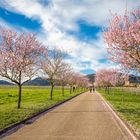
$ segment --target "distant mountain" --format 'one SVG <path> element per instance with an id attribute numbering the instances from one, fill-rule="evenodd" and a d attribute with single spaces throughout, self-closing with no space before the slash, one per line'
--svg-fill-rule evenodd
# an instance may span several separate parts
<path id="1" fill-rule="evenodd" d="M 48 80 L 43 79 L 43 78 L 38 77 L 34 79 L 25 83 L 24 85 L 28 85 L 39 86 L 46 86 L 50 85 Z M 14 84 L 4 80 L 0 80 L 0 85 L 14 85 Z"/>
<path id="2" fill-rule="evenodd" d="M 129 82 L 132 83 L 140 83 L 140 77 L 138 76 L 133 75 L 129 75 Z M 91 83 L 95 82 L 95 78 L 96 74 L 90 74 L 86 76 L 89 78 L 90 83 Z"/>
<path id="3" fill-rule="evenodd" d="M 48 80 L 43 79 L 43 78 L 38 77 L 34 79 L 25 83 L 24 85 L 28 85 L 39 86 L 46 86 L 50 85 Z"/>
<path id="4" fill-rule="evenodd" d="M 95 75 L 97 74 L 90 74 L 86 76 L 89 78 L 89 82 L 91 83 L 95 82 Z"/>
<path id="5" fill-rule="evenodd" d="M 36 78 L 30 81 L 25 83 L 24 85 L 28 85 L 39 86 L 46 86 L 50 85 L 49 81 L 39 77 Z M 132 75 L 130 75 L 129 78 L 130 83 L 140 83 L 140 77 Z M 88 74 L 90 75 L 86 75 L 89 79 L 90 83 L 91 83 L 95 82 L 95 78 L 96 74 Z M 4 80 L 0 80 L 0 85 L 14 85 L 14 84 Z"/>
<path id="6" fill-rule="evenodd" d="M 14 85 L 14 84 L 4 80 L 0 80 L 0 85 Z"/>
<path id="7" fill-rule="evenodd" d="M 140 83 L 140 77 L 138 76 L 133 75 L 129 75 L 129 82 L 132 83 L 136 83 L 134 84 L 138 83 L 136 84 Z"/>

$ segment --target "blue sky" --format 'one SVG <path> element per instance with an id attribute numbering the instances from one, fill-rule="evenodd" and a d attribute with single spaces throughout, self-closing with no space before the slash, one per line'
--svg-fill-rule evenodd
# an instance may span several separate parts
<path id="1" fill-rule="evenodd" d="M 79 30 L 78 31 L 72 30 L 73 31 L 68 31 L 68 33 L 74 36 L 80 40 L 82 39 L 82 41 L 87 41 L 87 42 L 93 39 L 95 40 L 99 38 L 98 37 L 97 34 L 102 31 L 102 28 L 99 26 L 95 25 L 91 25 L 85 21 L 83 20 L 79 20 L 78 22 L 77 20 L 77 24 L 79 28 Z"/>
<path id="2" fill-rule="evenodd" d="M 29 29 L 27 30 L 38 31 L 41 27 L 41 25 L 39 21 L 35 19 L 31 19 L 21 14 L 18 14 L 14 12 L 8 10 L 4 8 L 0 8 L 0 18 L 5 21 L 12 25 L 13 26 L 19 26 Z"/>
<path id="3" fill-rule="evenodd" d="M 49 46 L 50 49 L 55 46 L 56 47 L 64 50 L 68 52 L 68 56 L 65 61 L 69 63 L 73 66 L 76 71 L 79 71 L 84 74 L 88 74 L 95 73 L 98 69 L 105 68 L 115 67 L 115 64 L 109 61 L 107 57 L 106 45 L 103 39 L 102 34 L 102 29 L 107 27 L 108 21 L 111 16 L 109 11 L 116 12 L 120 14 L 124 14 L 124 9 L 126 5 L 126 0 L 115 0 L 111 1 L 105 0 L 104 1 L 100 0 L 43 0 L 32 0 L 28 1 L 22 0 L 2 0 L 0 3 L 0 28 L 10 28 L 16 31 L 21 32 L 35 32 L 38 38 L 44 45 Z M 128 0 L 127 4 L 128 10 L 132 10 L 138 6 L 139 0 Z"/>

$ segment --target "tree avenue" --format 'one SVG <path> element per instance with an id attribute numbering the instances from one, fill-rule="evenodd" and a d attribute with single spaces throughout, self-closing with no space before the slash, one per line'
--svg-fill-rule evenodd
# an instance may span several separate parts
<path id="1" fill-rule="evenodd" d="M 7 86 L 0 86 L 0 103 L 1 107 L 0 116 L 0 128 L 1 130 L 13 125 L 32 116 L 38 112 L 47 109 L 51 106 L 55 105 L 60 102 L 64 101 L 84 91 L 85 90 L 71 90 L 77 87 L 87 87 L 89 81 L 85 76 L 75 72 L 70 64 L 66 63 L 65 58 L 65 52 L 60 50 L 51 48 L 50 45 L 50 50 L 45 46 L 40 43 L 35 35 L 31 33 L 18 33 L 12 30 L 6 29 L 0 29 L 0 78 L 2 77 L 7 80 L 12 82 L 15 85 Z M 42 85 L 40 81 L 36 80 L 42 78 L 48 80 L 44 82 L 48 84 L 49 80 L 51 87 L 37 86 L 36 87 L 36 83 Z M 28 83 L 35 81 L 35 84 L 31 85 Z M 56 85 L 58 89 L 54 89 Z M 62 90 L 59 89 L 61 85 Z M 62 94 L 59 93 L 62 91 Z M 24 86 L 29 85 L 31 86 Z"/>
<path id="2" fill-rule="evenodd" d="M 14 31 L 6 29 L 2 29 L 1 31 L 0 29 L 0 76 L 1 76 L 9 80 L 17 85 L 19 90 L 18 95 L 18 102 L 17 107 L 20 108 L 21 106 L 22 87 L 25 83 L 33 78 L 33 77 L 38 76 L 42 77 L 42 75 L 39 75 L 38 70 L 41 69 L 45 77 L 47 76 L 47 78 L 50 82 L 51 87 L 50 96 L 51 101 L 53 98 L 53 90 L 55 85 L 58 84 L 62 86 L 62 94 L 64 97 L 64 86 L 69 85 L 70 87 L 70 92 L 73 85 L 82 86 L 84 85 L 86 87 L 88 84 L 88 80 L 79 81 L 82 76 L 78 73 L 74 74 L 75 73 L 72 69 L 70 65 L 64 61 L 64 54 L 65 53 L 60 50 L 56 49 L 49 50 L 42 45 L 37 39 L 35 35 L 31 33 L 23 33 L 19 34 Z"/>
<path id="3" fill-rule="evenodd" d="M 71 75 L 72 70 L 69 64 L 66 64 L 63 68 L 62 72 L 57 75 L 57 80 L 59 85 L 60 84 L 62 87 L 62 94 L 64 97 L 64 89 L 65 87 L 68 83 L 68 81 Z"/>
<path id="4" fill-rule="evenodd" d="M 88 80 L 85 78 L 87 80 L 80 81 L 81 79 L 79 78 L 84 77 L 81 74 L 77 73 L 74 72 L 69 64 L 64 61 L 64 57 L 65 57 L 64 53 L 60 50 L 56 49 L 52 49 L 50 52 L 50 50 L 45 52 L 41 60 L 41 65 L 40 65 L 42 70 L 44 74 L 47 78 L 45 78 L 49 80 L 51 86 L 50 97 L 51 101 L 53 98 L 53 90 L 55 85 L 61 85 L 62 87 L 62 94 L 64 97 L 64 87 L 67 85 L 71 86 L 70 87 L 70 94 L 72 90 L 72 88 L 74 85 L 78 87 L 79 85 L 81 88 L 82 84 L 78 84 L 81 83 L 79 82 L 84 83 L 85 88 L 88 84 Z"/>
<path id="5" fill-rule="evenodd" d="M 65 64 L 64 62 L 64 58 L 63 53 L 59 50 L 53 49 L 52 52 L 51 50 L 49 55 L 48 55 L 47 51 L 41 61 L 41 68 L 43 72 L 48 78 L 47 78 L 50 82 L 51 87 L 50 96 L 51 101 L 53 97 L 53 91 L 55 84 L 57 81 L 58 75 L 61 75 L 64 71 L 64 70 L 67 66 L 66 62 Z"/>

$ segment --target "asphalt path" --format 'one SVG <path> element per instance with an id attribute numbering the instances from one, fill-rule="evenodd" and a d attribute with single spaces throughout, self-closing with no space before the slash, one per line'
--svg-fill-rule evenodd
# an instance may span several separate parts
<path id="1" fill-rule="evenodd" d="M 27 125 L 16 132 L 2 139 L 5 140 L 131 140 L 133 139 L 129 133 L 125 130 L 124 126 L 120 124 L 110 109 L 106 104 L 104 100 L 96 93 L 92 93 L 86 92 L 67 102 L 58 107 L 36 120 L 34 123 Z"/>

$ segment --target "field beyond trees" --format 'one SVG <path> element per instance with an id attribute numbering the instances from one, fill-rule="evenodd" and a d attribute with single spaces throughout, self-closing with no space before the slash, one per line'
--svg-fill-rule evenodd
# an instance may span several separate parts
<path id="1" fill-rule="evenodd" d="M 117 88 L 110 88 L 110 92 L 108 95 L 107 91 L 105 94 L 105 89 L 101 88 L 98 88 L 97 91 L 102 94 L 104 98 L 112 104 L 113 108 L 117 111 L 119 115 L 123 120 L 127 121 L 131 128 L 140 136 L 140 89 L 138 88 L 122 88 L 115 87 Z"/>
<path id="2" fill-rule="evenodd" d="M 49 107 L 67 99 L 83 91 L 81 90 L 83 89 L 78 90 L 74 93 L 70 94 L 70 90 L 67 88 L 66 87 L 64 96 L 62 96 L 62 91 L 60 87 L 55 87 L 54 90 L 53 96 L 53 100 L 50 100 L 50 87 L 46 87 L 28 86 L 23 86 L 23 90 L 21 108 L 19 109 L 17 109 L 18 92 L 18 88 L 15 86 L 0 86 L 0 130 L 1 130 L 9 126 L 26 118 L 44 109 L 46 109 Z"/>

